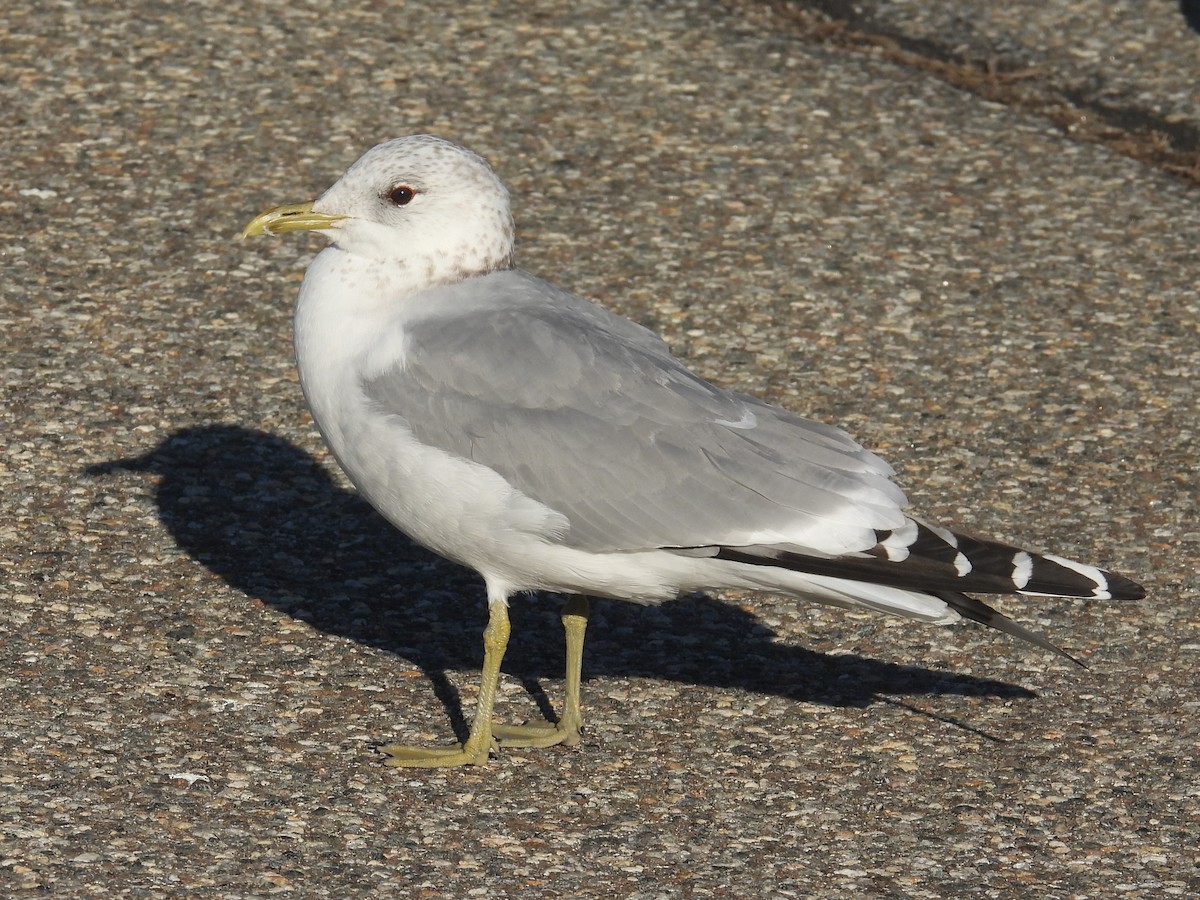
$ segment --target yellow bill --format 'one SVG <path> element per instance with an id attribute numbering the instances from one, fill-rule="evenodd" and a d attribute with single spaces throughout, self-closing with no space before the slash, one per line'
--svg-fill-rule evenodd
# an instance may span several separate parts
<path id="1" fill-rule="evenodd" d="M 276 235 L 296 231 L 329 229 L 347 217 L 313 212 L 312 201 L 276 207 L 261 214 L 251 221 L 240 234 L 242 238 L 267 234 Z"/>

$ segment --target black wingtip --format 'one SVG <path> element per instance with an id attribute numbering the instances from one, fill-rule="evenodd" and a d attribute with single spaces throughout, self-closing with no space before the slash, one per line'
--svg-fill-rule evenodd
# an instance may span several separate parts
<path id="1" fill-rule="evenodd" d="M 976 598 L 960 593 L 947 591 L 932 592 L 964 617 L 1049 651 L 1068 660 L 1083 669 L 1089 668 L 1084 662 L 1062 649 L 1040 634 L 1014 621 Z"/>
<path id="2" fill-rule="evenodd" d="M 1117 573 L 1106 571 L 1105 575 L 1110 596 L 1114 600 L 1140 600 L 1146 598 L 1146 590 L 1139 584 L 1128 578 Z"/>

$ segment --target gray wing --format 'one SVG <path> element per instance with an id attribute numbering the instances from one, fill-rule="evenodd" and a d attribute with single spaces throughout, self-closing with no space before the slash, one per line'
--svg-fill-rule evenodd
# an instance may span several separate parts
<path id="1" fill-rule="evenodd" d="M 418 440 L 493 469 L 521 491 L 565 516 L 570 523 L 563 544 L 592 551 L 780 543 L 823 555 L 862 551 L 876 544 L 875 530 L 900 527 L 905 496 L 888 478 L 892 469 L 842 432 L 744 396 L 723 392 L 687 370 L 653 333 L 523 272 L 511 270 L 432 290 L 419 297 L 424 314 L 405 326 L 404 359 L 363 382 L 363 390 L 378 411 L 404 419 Z"/>

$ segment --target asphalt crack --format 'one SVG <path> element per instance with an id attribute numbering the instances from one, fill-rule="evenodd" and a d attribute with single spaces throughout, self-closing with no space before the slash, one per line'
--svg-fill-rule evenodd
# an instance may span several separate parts
<path id="1" fill-rule="evenodd" d="M 1114 101 L 1100 78 L 1080 79 L 1022 59 L 1013 53 L 980 46 L 965 50 L 928 39 L 904 34 L 871 14 L 868 4 L 846 0 L 725 0 L 729 8 L 758 21 L 766 20 L 777 32 L 784 30 L 795 38 L 873 56 L 928 73 L 950 85 L 985 99 L 1052 122 L 1074 141 L 1099 145 L 1200 186 L 1200 127 L 1180 117 L 1164 115 L 1134 104 Z"/>

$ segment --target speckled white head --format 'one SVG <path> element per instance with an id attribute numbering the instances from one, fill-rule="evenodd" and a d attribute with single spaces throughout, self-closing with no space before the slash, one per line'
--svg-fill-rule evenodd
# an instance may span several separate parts
<path id="1" fill-rule="evenodd" d="M 432 282 L 454 281 L 512 266 L 514 231 L 507 191 L 485 160 L 460 146 L 432 135 L 417 135 L 387 141 L 368 150 L 311 206 L 314 214 L 343 218 L 323 228 L 337 246 L 349 254 L 395 262 L 424 274 Z"/>

